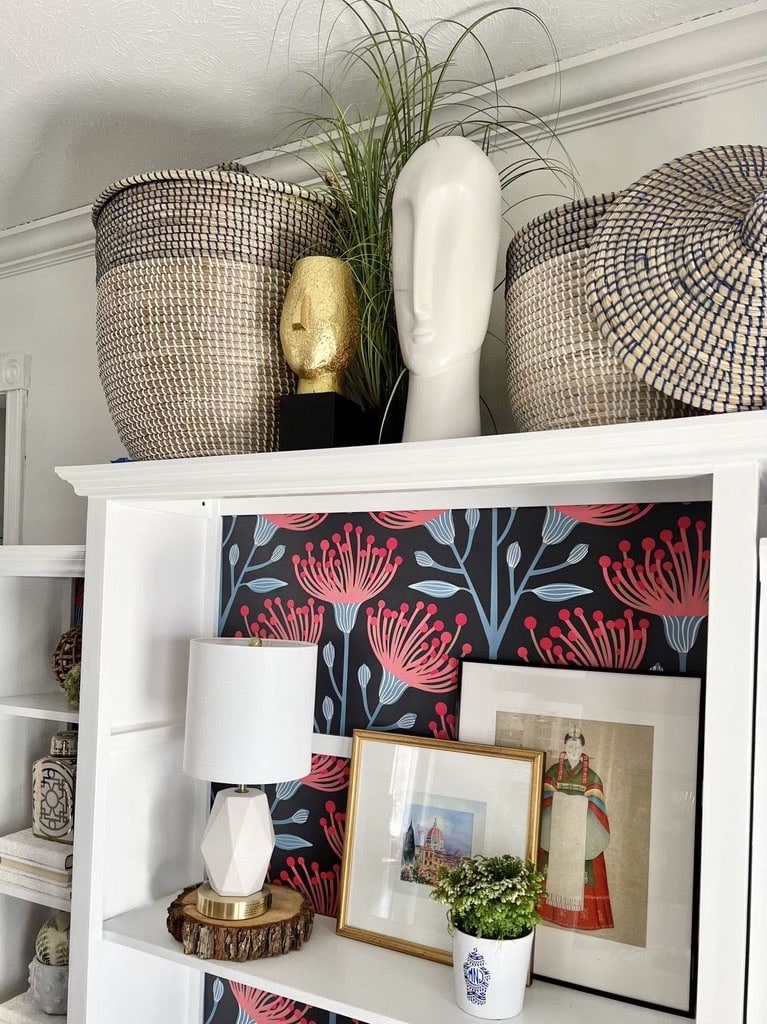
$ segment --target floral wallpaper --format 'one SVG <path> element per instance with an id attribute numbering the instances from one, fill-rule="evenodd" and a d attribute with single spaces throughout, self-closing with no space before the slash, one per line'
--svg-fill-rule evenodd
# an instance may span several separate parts
<path id="1" fill-rule="evenodd" d="M 219 631 L 222 635 L 311 640 L 320 646 L 314 731 L 347 736 L 357 727 L 455 739 L 460 658 L 470 657 L 528 664 L 703 674 L 709 579 L 710 502 L 686 504 L 624 504 L 329 514 L 258 515 L 224 519 Z M 315 754 L 309 777 L 268 788 L 277 838 L 270 879 L 305 892 L 318 914 L 336 915 L 349 766 L 344 758 Z M 204 1024 L 346 1024 L 347 1018 L 208 976 Z"/>

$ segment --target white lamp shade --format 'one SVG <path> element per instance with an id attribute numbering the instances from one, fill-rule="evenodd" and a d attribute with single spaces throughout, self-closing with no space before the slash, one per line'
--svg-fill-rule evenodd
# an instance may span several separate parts
<path id="1" fill-rule="evenodd" d="M 183 768 L 188 775 L 211 782 L 243 784 L 275 783 L 301 778 L 310 772 L 316 676 L 317 648 L 315 644 L 294 641 L 264 640 L 260 646 L 251 646 L 247 639 L 211 638 L 191 640 L 188 684 Z"/>

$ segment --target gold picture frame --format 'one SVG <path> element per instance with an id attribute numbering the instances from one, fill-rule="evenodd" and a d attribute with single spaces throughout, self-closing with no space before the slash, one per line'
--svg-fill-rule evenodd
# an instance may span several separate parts
<path id="1" fill-rule="evenodd" d="M 538 846 L 543 754 L 537 751 L 355 730 L 353 737 L 345 849 L 342 867 L 337 934 L 447 964 L 451 963 L 451 944 L 444 907 L 429 898 L 440 868 L 453 866 L 462 856 L 510 854 L 534 860 Z"/>

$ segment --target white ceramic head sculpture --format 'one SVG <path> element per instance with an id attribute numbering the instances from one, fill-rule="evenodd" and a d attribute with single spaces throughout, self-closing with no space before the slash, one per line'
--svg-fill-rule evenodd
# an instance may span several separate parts
<path id="1" fill-rule="evenodd" d="M 479 146 L 463 137 L 446 137 L 425 143 L 412 155 L 398 178 L 393 199 L 393 244 L 392 267 L 396 315 L 403 358 L 410 373 L 408 399 L 403 440 L 420 440 L 478 435 L 480 431 L 479 398 L 479 359 L 489 320 L 500 237 L 501 193 L 498 172 Z"/>

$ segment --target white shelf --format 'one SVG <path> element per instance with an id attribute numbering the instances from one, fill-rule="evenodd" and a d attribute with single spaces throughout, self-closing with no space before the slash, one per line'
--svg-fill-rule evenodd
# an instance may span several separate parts
<path id="1" fill-rule="evenodd" d="M 166 927 L 167 908 L 173 896 L 104 922 L 104 940 L 183 965 L 192 970 L 209 973 L 374 1024 L 466 1024 L 468 1018 L 454 1003 L 452 971 L 449 967 L 336 935 L 334 918 L 315 916 L 313 935 L 302 950 L 277 957 L 241 963 L 201 959 L 183 954 L 181 945 L 170 936 Z M 569 1024 L 678 1024 L 680 1017 L 537 981 L 527 992 L 524 1011 L 512 1020 L 517 1024 L 549 1024 L 563 1019 Z"/>
<path id="2" fill-rule="evenodd" d="M 48 1015 L 34 1006 L 28 992 L 25 992 L 0 1005 L 0 1024 L 51 1024 L 51 1020 L 57 1024 L 66 1024 L 67 1015 Z"/>
<path id="3" fill-rule="evenodd" d="M 62 690 L 39 693 L 14 695 L 0 697 L 0 715 L 6 715 L 48 720 L 56 722 L 77 723 L 79 719 L 79 710 L 73 708 L 68 704 L 67 699 Z"/>
<path id="4" fill-rule="evenodd" d="M 0 878 L 0 893 L 42 906 L 70 912 L 71 902 L 69 898 L 41 892 L 31 888 L 6 881 Z"/>
<path id="5" fill-rule="evenodd" d="M 0 545 L 0 575 L 30 577 L 83 577 L 85 570 L 85 548 L 81 545 Z"/>

